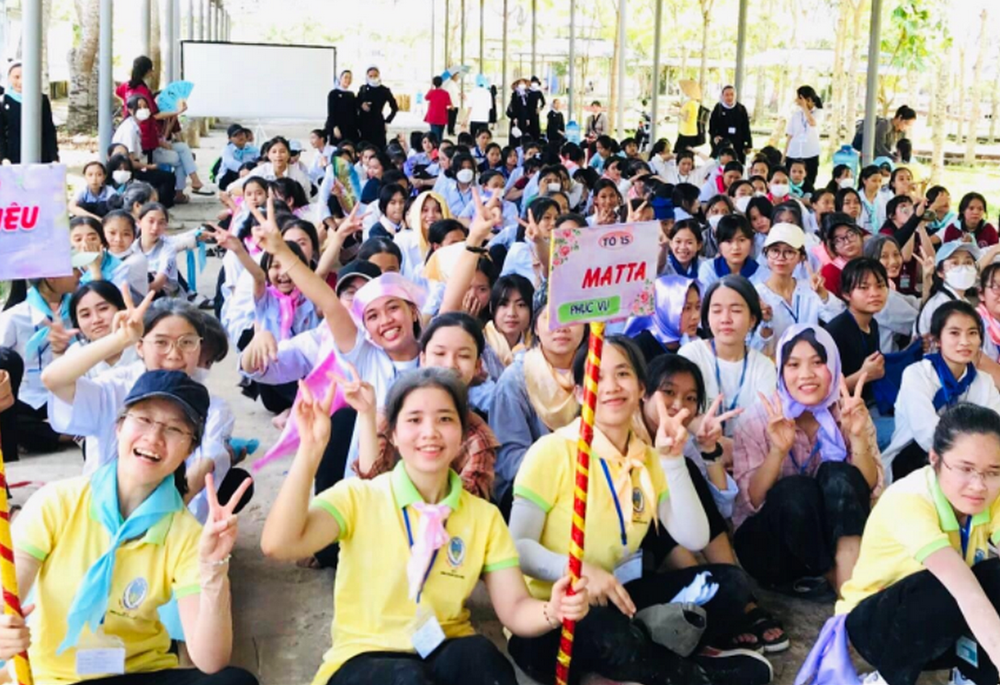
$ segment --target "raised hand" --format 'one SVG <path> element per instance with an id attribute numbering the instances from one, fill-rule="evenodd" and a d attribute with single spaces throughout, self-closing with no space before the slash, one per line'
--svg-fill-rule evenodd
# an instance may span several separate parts
<path id="1" fill-rule="evenodd" d="M 363 220 L 367 213 L 358 217 L 358 212 L 360 204 L 356 203 L 349 214 L 338 225 L 334 234 L 339 242 L 342 244 L 350 237 L 363 230 Z"/>
<path id="2" fill-rule="evenodd" d="M 125 345 L 138 342 L 142 337 L 144 333 L 143 317 L 154 299 L 156 292 L 150 291 L 137 308 L 134 304 L 129 286 L 125 283 L 121 288 L 126 310 L 115 313 L 112 324 L 112 330 Z"/>
<path id="3" fill-rule="evenodd" d="M 829 294 L 825 286 L 825 280 L 821 273 L 814 271 L 808 259 L 804 261 L 809 278 L 810 286 L 823 302 L 827 302 Z"/>
<path id="4" fill-rule="evenodd" d="M 27 651 L 31 643 L 31 633 L 26 622 L 27 617 L 33 612 L 35 605 L 30 605 L 23 608 L 23 617 L 10 614 L 0 615 L 0 660 L 9 661 L 17 655 Z"/>
<path id="5" fill-rule="evenodd" d="M 476 213 L 470 224 L 468 236 L 466 240 L 467 245 L 480 248 L 492 233 L 494 226 L 502 222 L 502 213 L 500 207 L 500 199 L 498 195 L 494 195 L 488 202 L 483 203 L 477 187 L 472 186 L 473 202 L 476 209 Z"/>
<path id="6" fill-rule="evenodd" d="M 199 543 L 199 560 L 204 563 L 215 564 L 225 561 L 231 553 L 236 541 L 237 533 L 237 516 L 234 512 L 244 494 L 252 484 L 252 478 L 246 478 L 232 495 L 226 505 L 220 505 L 217 497 L 214 477 L 210 472 L 205 478 L 205 489 L 209 507 L 208 516 Z"/>
<path id="7" fill-rule="evenodd" d="M 330 411 L 338 386 L 338 382 L 331 382 L 324 397 L 318 401 L 304 382 L 299 381 L 299 396 L 293 406 L 292 418 L 299 430 L 301 449 L 312 454 L 322 454 L 328 442 L 331 431 Z"/>
<path id="8" fill-rule="evenodd" d="M 739 415 L 743 412 L 743 408 L 737 408 L 720 414 L 719 410 L 724 400 L 724 396 L 719 394 L 706 413 L 694 419 L 689 427 L 692 432 L 702 452 L 712 452 L 723 436 L 723 425 L 725 421 Z"/>
<path id="9" fill-rule="evenodd" d="M 475 294 L 474 290 L 468 290 L 463 297 L 462 306 L 462 310 L 477 320 L 482 307 L 480 299 Z"/>
<path id="10" fill-rule="evenodd" d="M 525 228 L 525 239 L 530 242 L 547 241 L 550 236 L 550 232 L 540 227 L 536 221 L 532 211 L 529 209 L 527 213 L 527 222 L 523 219 L 518 219 L 520 225 Z"/>
<path id="11" fill-rule="evenodd" d="M 841 406 L 841 423 L 852 437 L 861 437 L 865 432 L 870 421 L 870 416 L 865 402 L 862 396 L 863 389 L 867 374 L 862 373 L 857 380 L 853 395 L 849 392 L 846 382 L 842 375 L 840 382 Z"/>
<path id="12" fill-rule="evenodd" d="M 219 246 L 231 251 L 237 251 L 241 246 L 241 242 L 238 237 L 229 231 L 216 224 L 204 224 L 202 228 L 203 236 L 207 236 L 214 240 Z"/>
<path id="13" fill-rule="evenodd" d="M 242 365 L 244 371 L 261 373 L 265 371 L 271 362 L 278 360 L 277 342 L 272 333 L 258 326 L 257 325 L 252 342 L 243 350 Z"/>
<path id="14" fill-rule="evenodd" d="M 267 252 L 273 255 L 283 254 L 290 251 L 284 239 L 276 222 L 273 196 L 268 195 L 267 204 L 267 213 L 266 218 L 259 208 L 250 206 L 250 210 L 257 221 L 259 226 L 259 245 Z"/>
<path id="15" fill-rule="evenodd" d="M 57 317 L 50 322 L 48 339 L 53 353 L 59 355 L 63 354 L 72 342 L 74 337 L 79 333 L 79 329 L 74 328 L 68 329 L 64 327 L 60 318 Z"/>
<path id="16" fill-rule="evenodd" d="M 757 393 L 764 407 L 768 421 L 766 432 L 773 449 L 785 454 L 790 451 L 794 443 L 796 428 L 794 420 L 785 417 L 780 396 L 775 392 L 774 405 L 767 399 L 763 393 Z"/>
<path id="17" fill-rule="evenodd" d="M 331 375 L 335 385 L 340 387 L 346 402 L 360 415 L 364 415 L 374 412 L 377 406 L 375 392 L 373 385 L 362 379 L 353 364 L 345 361 L 346 371 L 353 380 L 349 380 L 341 375 L 335 373 Z"/>
<path id="18" fill-rule="evenodd" d="M 655 439 L 655 445 L 661 457 L 676 458 L 682 458 L 688 432 L 684 422 L 690 414 L 688 410 L 682 409 L 675 415 L 671 417 L 667 409 L 665 399 L 661 393 L 655 393 L 654 398 L 659 420 L 659 425 Z"/>
<path id="19" fill-rule="evenodd" d="M 634 209 L 633 208 L 630 202 L 626 205 L 628 209 L 627 214 L 627 223 L 635 223 L 640 221 L 643 210 L 648 206 L 648 202 L 645 200 Z"/>
<path id="20" fill-rule="evenodd" d="M 568 595 L 571 579 L 569 575 L 565 575 L 554 584 L 551 590 L 549 602 L 549 615 L 560 620 L 578 621 L 583 619 L 589 611 L 590 594 L 587 588 L 588 582 L 586 577 L 581 577 L 573 587 L 574 594 Z"/>

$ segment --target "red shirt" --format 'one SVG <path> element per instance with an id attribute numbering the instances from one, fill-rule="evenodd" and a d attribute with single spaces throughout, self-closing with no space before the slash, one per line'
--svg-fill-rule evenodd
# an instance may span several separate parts
<path id="1" fill-rule="evenodd" d="M 448 108 L 452 105 L 450 96 L 448 92 L 441 88 L 434 88 L 426 93 L 425 97 L 428 103 L 427 112 L 425 116 L 425 122 L 431 125 L 448 125 Z"/>
<path id="2" fill-rule="evenodd" d="M 987 248 L 1000 242 L 1000 238 L 996 229 L 990 223 L 985 223 L 975 234 L 977 246 L 981 248 Z M 947 228 L 942 239 L 945 243 L 962 238 L 963 234 L 962 230 L 955 224 L 951 224 Z"/>
<path id="3" fill-rule="evenodd" d="M 822 267 L 821 274 L 824 280 L 824 285 L 827 291 L 841 299 L 841 277 L 842 269 L 831 262 Z"/>
<path id="4" fill-rule="evenodd" d="M 137 121 L 140 130 L 142 147 L 144 152 L 148 152 L 159 147 L 160 135 L 160 128 L 154 116 L 159 112 L 154 98 L 146 83 L 141 83 L 135 88 L 131 88 L 127 81 L 119 85 L 114 93 L 125 102 L 133 95 L 139 95 L 145 99 L 150 109 L 150 117 L 146 120 L 141 122 Z M 122 118 L 128 116 L 123 105 Z"/>

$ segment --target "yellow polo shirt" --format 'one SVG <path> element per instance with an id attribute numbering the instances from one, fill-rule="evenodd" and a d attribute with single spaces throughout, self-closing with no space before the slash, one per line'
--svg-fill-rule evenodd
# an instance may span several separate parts
<path id="1" fill-rule="evenodd" d="M 416 534 L 420 515 L 411 505 L 424 501 L 406 473 L 403 461 L 392 470 L 371 480 L 347 479 L 318 495 L 311 504 L 329 513 L 340 526 L 340 553 L 334 589 L 335 617 L 331 631 L 333 644 L 312 683 L 322 685 L 348 660 L 364 652 L 385 651 L 414 653 L 410 630 L 417 613 L 417 604 L 410 599 L 406 568 L 411 553 L 402 510 L 406 507 L 412 531 Z M 496 506 L 463 490 L 461 478 L 452 470 L 449 479 L 449 494 L 442 502 L 452 510 L 445 524 L 450 540 L 434 559 L 432 570 L 422 590 L 421 609 L 433 609 L 447 639 L 475 635 L 465 603 L 483 574 L 519 566 L 515 544 Z"/>
<path id="2" fill-rule="evenodd" d="M 960 526 L 952 507 L 941 490 L 936 474 L 932 467 L 926 466 L 891 485 L 881 497 L 869 516 L 862 540 L 859 559 L 850 580 L 842 588 L 843 599 L 836 604 L 836 614 L 848 613 L 863 600 L 912 574 L 925 570 L 923 561 L 933 553 L 949 546 L 962 554 Z M 1000 500 L 996 500 L 989 509 L 974 516 L 971 521 L 965 561 L 970 567 L 989 556 L 989 542 L 1000 543 Z"/>
<path id="3" fill-rule="evenodd" d="M 66 635 L 65 617 L 84 575 L 108 548 L 110 536 L 96 518 L 89 477 L 78 477 L 46 485 L 30 498 L 11 526 L 15 549 L 33 556 L 42 563 L 34 588 L 36 609 L 29 622 L 32 628 L 32 643 L 29 655 L 36 685 L 50 685 L 80 682 L 76 672 L 76 649 L 72 647 L 59 656 L 55 653 Z M 177 657 L 169 652 L 171 640 L 156 611 L 175 595 L 179 598 L 200 592 L 198 553 L 201 526 L 186 508 L 164 518 L 148 530 L 144 537 L 124 543 L 118 549 L 104 627 L 104 633 L 120 637 L 126 649 L 126 673 L 157 671 L 178 667 Z M 85 627 L 81 639 L 90 632 Z"/>
<path id="4" fill-rule="evenodd" d="M 658 501 L 646 502 L 640 486 L 640 469 L 631 470 L 632 492 L 632 508 L 622 514 L 631 517 L 631 524 L 626 524 L 627 547 L 623 548 L 615 495 L 610 489 L 601 462 L 606 463 L 613 482 L 617 483 L 622 469 L 613 458 L 622 456 L 602 433 L 595 427 L 589 475 L 584 553 L 584 561 L 612 572 L 623 559 L 638 549 L 652 521 L 653 508 L 668 496 L 668 486 L 656 450 L 635 436 L 629 437 L 628 458 L 643 460 Z M 567 426 L 539 439 L 526 453 L 514 482 L 514 495 L 531 501 L 547 514 L 540 542 L 549 551 L 569 555 L 577 456 L 577 443 L 580 418 Z M 552 583 L 527 577 L 529 590 L 536 598 L 549 599 Z M 606 461 L 601 456 L 613 457 Z"/>
<path id="5" fill-rule="evenodd" d="M 693 100 L 689 100 L 681 106 L 682 117 L 679 117 L 679 127 L 678 134 L 685 136 L 696 136 L 698 132 L 697 121 L 698 123 L 698 113 L 700 109 L 700 102 Z M 684 121 L 683 116 L 688 118 Z"/>

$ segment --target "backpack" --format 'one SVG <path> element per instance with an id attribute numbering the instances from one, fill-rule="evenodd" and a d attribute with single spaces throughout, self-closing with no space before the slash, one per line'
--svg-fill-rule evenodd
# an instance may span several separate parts
<path id="1" fill-rule="evenodd" d="M 863 117 L 856 122 L 855 134 L 851 144 L 852 148 L 860 152 L 863 151 L 863 145 L 864 125 L 865 121 Z M 887 121 L 884 117 L 876 117 L 876 130 L 880 123 Z"/>
<path id="2" fill-rule="evenodd" d="M 697 145 L 701 145 L 705 143 L 711 112 L 706 107 L 699 105 L 697 116 Z"/>

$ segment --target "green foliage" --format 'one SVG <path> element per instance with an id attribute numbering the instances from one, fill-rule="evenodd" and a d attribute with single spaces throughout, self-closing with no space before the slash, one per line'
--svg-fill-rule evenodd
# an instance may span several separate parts
<path id="1" fill-rule="evenodd" d="M 888 30 L 884 31 L 880 51 L 891 54 L 890 65 L 910 71 L 925 72 L 930 65 L 929 59 L 934 51 L 940 46 L 940 40 L 948 34 L 938 0 L 901 0 L 891 13 Z"/>

